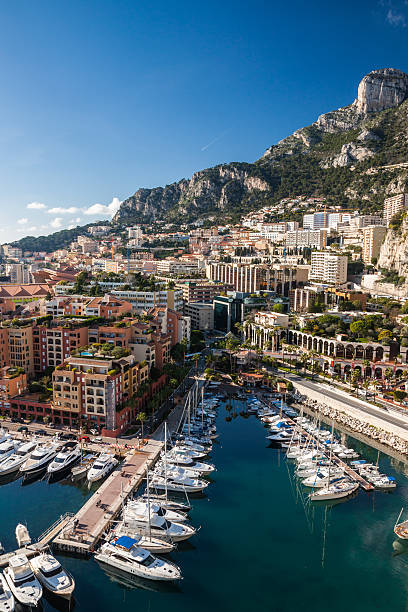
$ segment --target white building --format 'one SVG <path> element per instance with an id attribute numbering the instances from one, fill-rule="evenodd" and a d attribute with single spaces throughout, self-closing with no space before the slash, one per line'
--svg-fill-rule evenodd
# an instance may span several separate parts
<path id="1" fill-rule="evenodd" d="M 347 256 L 339 255 L 324 251 L 319 251 L 311 253 L 311 264 L 310 279 L 326 283 L 335 284 L 335 285 L 344 283 L 347 279 L 347 266 L 348 260 Z"/>
<path id="2" fill-rule="evenodd" d="M 404 208 L 408 206 L 408 193 L 403 193 L 385 199 L 384 204 L 384 211 L 383 213 L 385 225 L 388 227 L 392 217 L 399 212 Z"/>
<path id="3" fill-rule="evenodd" d="M 304 229 L 302 230 L 290 231 L 286 233 L 286 247 L 291 248 L 302 248 L 306 247 L 315 248 L 321 249 L 324 245 L 325 237 L 325 230 L 316 230 Z"/>

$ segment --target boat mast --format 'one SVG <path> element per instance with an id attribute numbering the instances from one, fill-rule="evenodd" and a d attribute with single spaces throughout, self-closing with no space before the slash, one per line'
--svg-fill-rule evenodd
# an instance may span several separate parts
<path id="1" fill-rule="evenodd" d="M 147 468 L 146 472 L 146 476 L 147 484 L 146 482 L 147 490 L 147 494 L 148 514 L 148 526 L 150 541 L 152 540 L 151 531 L 151 526 L 150 513 L 151 509 L 150 502 L 150 495 L 149 476 L 149 469 Z"/>
<path id="2" fill-rule="evenodd" d="M 164 426 L 164 445 L 165 443 L 164 452 L 165 450 L 164 457 L 165 478 L 165 495 L 166 501 L 168 501 L 168 497 L 167 478 L 167 421 L 165 421 Z"/>

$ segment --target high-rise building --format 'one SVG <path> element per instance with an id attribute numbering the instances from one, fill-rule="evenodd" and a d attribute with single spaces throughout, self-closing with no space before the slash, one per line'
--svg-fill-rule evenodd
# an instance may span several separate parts
<path id="1" fill-rule="evenodd" d="M 386 226 L 372 225 L 362 229 L 363 235 L 362 258 L 365 263 L 371 264 L 373 259 L 379 257 L 381 245 L 385 237 L 387 230 Z"/>
<path id="2" fill-rule="evenodd" d="M 392 217 L 404 208 L 408 206 L 408 193 L 403 193 L 385 199 L 384 204 L 384 210 L 383 214 L 384 220 L 385 225 L 388 227 Z"/>
<path id="3" fill-rule="evenodd" d="M 348 260 L 347 256 L 338 255 L 323 251 L 318 251 L 311 254 L 311 266 L 310 279 L 325 283 L 338 284 L 346 283 L 347 278 L 347 266 Z"/>

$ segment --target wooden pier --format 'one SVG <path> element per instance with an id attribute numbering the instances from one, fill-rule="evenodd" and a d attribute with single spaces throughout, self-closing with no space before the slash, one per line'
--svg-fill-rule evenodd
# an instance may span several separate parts
<path id="1" fill-rule="evenodd" d="M 142 450 L 137 450 L 129 452 L 122 463 L 112 473 L 80 510 L 62 528 L 52 542 L 53 547 L 57 550 L 86 555 L 92 552 L 103 534 L 108 531 L 112 523 L 121 511 L 122 503 L 133 491 L 139 487 L 145 475 L 147 469 L 156 462 L 163 447 L 163 443 L 155 440 L 149 440 Z"/>

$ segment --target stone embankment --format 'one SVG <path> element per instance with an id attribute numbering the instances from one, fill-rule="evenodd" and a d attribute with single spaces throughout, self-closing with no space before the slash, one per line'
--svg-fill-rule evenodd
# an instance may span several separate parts
<path id="1" fill-rule="evenodd" d="M 402 454 L 408 455 L 408 442 L 392 432 L 388 432 L 381 428 L 356 417 L 348 414 L 336 408 L 328 406 L 327 404 L 306 397 L 302 402 L 311 410 L 321 414 L 325 417 L 347 427 L 353 431 L 360 433 L 387 446 L 388 446 Z"/>

